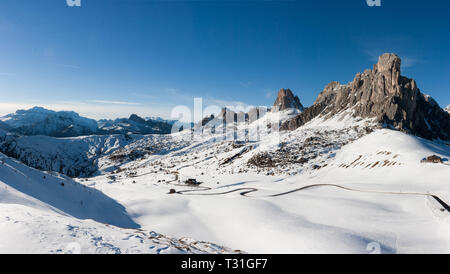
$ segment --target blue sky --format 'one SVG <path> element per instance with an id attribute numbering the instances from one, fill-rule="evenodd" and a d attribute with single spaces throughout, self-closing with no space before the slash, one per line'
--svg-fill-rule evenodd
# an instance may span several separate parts
<path id="1" fill-rule="evenodd" d="M 205 105 L 234 105 L 239 103 L 251 105 L 272 105 L 279 88 L 290 88 L 298 95 L 304 105 L 311 105 L 324 86 L 333 80 L 345 83 L 352 80 L 356 73 L 372 67 L 379 55 L 385 52 L 395 52 L 403 58 L 403 75 L 416 79 L 420 89 L 434 97 L 442 107 L 450 104 L 450 37 L 449 2 L 440 0 L 382 0 L 382 7 L 368 7 L 365 0 L 241 1 L 197 1 L 95 0 L 81 0 L 81 7 L 68 7 L 65 0 L 28 1 L 24 0 L 1 0 L 0 5 L 0 115 L 37 104 L 59 110 L 75 110 L 86 116 L 96 118 L 112 118 L 136 113 L 145 116 L 170 116 L 170 111 L 174 105 L 193 106 L 193 97 L 202 97 Z"/>

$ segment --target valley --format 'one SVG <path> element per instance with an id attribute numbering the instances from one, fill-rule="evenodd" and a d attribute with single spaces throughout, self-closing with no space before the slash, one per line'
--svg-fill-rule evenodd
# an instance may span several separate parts
<path id="1" fill-rule="evenodd" d="M 421 93 L 413 80 L 400 76 L 400 58 L 392 53 L 380 57 L 373 69 L 357 75 L 351 83 L 344 85 L 333 82 L 322 91 L 312 106 L 305 108 L 289 89 L 281 89 L 273 106 L 265 110 L 254 108 L 245 113 L 225 108 L 218 114 L 207 117 L 190 128 L 168 134 L 141 134 L 131 131 L 126 133 L 64 137 L 20 134 L 3 128 L 0 132 L 0 253 L 314 253 L 369 253 L 375 244 L 382 253 L 450 253 L 450 187 L 449 157 L 450 116 L 430 97 Z"/>

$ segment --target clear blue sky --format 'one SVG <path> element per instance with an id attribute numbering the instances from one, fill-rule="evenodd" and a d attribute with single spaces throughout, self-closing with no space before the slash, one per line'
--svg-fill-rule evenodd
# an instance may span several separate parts
<path id="1" fill-rule="evenodd" d="M 291 88 L 300 98 L 304 105 L 311 105 L 318 94 L 328 82 L 335 80 L 344 83 L 351 81 L 356 73 L 372 67 L 378 55 L 387 52 L 395 52 L 403 58 L 403 75 L 416 79 L 422 91 L 434 97 L 442 107 L 450 103 L 450 3 L 442 0 L 382 0 L 382 7 L 368 7 L 365 0 L 233 1 L 198 1 L 94 0 L 81 0 L 82 7 L 68 7 L 65 0 L 0 0 L 0 115 L 14 108 L 39 105 L 62 109 L 72 109 L 93 118 L 125 116 L 133 112 L 143 115 L 167 116 L 172 106 L 182 104 L 192 106 L 194 96 L 204 98 L 206 104 L 228 104 L 237 101 L 252 105 L 271 105 L 279 88 Z"/>

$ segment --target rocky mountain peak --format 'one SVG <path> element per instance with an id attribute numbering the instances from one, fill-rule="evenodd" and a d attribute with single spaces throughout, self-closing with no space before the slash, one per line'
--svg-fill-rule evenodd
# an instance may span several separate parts
<path id="1" fill-rule="evenodd" d="M 373 74 L 377 76 L 378 81 L 384 81 L 385 83 L 386 89 L 389 93 L 394 94 L 394 93 L 399 94 L 400 92 L 399 85 L 401 74 L 401 61 L 400 57 L 395 54 L 387 53 L 380 56 L 377 64 L 374 65 Z"/>
<path id="2" fill-rule="evenodd" d="M 139 116 L 135 114 L 131 114 L 133 115 L 130 115 L 129 120 L 133 121 L 137 123 L 144 124 L 146 124 L 146 120 Z"/>
<path id="3" fill-rule="evenodd" d="M 279 111 L 287 109 L 296 109 L 303 110 L 304 108 L 299 99 L 298 96 L 294 96 L 293 92 L 289 89 L 280 89 L 276 101 L 275 101 L 273 106 L 272 111 L 273 112 Z"/>
<path id="4" fill-rule="evenodd" d="M 396 72 L 400 73 L 401 59 L 398 55 L 391 53 L 385 53 L 379 57 L 378 62 L 379 63 L 375 64 L 374 69 L 375 71 L 383 73 L 384 72 Z"/>
<path id="5" fill-rule="evenodd" d="M 374 65 L 373 70 L 367 70 L 356 75 L 353 81 L 345 85 L 335 82 L 328 84 L 318 97 L 313 105 L 295 118 L 285 123 L 281 128 L 288 129 L 295 129 L 318 116 L 327 119 L 348 110 L 354 117 L 370 118 L 384 126 L 397 129 L 429 139 L 439 138 L 445 140 L 450 140 L 450 115 L 446 112 L 429 96 L 420 92 L 415 81 L 400 74 L 401 58 L 394 54 L 388 53 L 380 56 L 377 64 Z"/>

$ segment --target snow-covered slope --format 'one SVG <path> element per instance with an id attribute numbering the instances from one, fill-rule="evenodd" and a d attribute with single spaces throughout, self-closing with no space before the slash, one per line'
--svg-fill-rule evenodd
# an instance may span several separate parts
<path id="1" fill-rule="evenodd" d="M 0 153 L 0 253 L 222 253 L 235 251 L 206 242 L 196 241 L 190 238 L 177 239 L 150 231 L 139 229 L 139 225 L 135 223 L 127 213 L 124 207 L 109 197 L 94 188 L 87 187 L 63 176 L 36 171 Z"/>
<path id="2" fill-rule="evenodd" d="M 115 201 L 97 190 L 82 185 L 68 178 L 58 174 L 46 173 L 30 168 L 0 153 L 0 195 L 2 203 L 11 203 L 25 205 L 56 212 L 65 215 L 69 215 L 81 219 L 93 219 L 103 223 L 111 224 L 122 227 L 138 227 L 126 213 L 124 208 Z"/>
<path id="3" fill-rule="evenodd" d="M 262 118 L 247 126 L 243 123 L 237 124 L 235 131 L 233 125 L 227 126 L 226 135 L 223 134 L 223 126 L 221 122 L 213 120 L 196 133 L 184 132 L 173 134 L 163 142 L 146 137 L 123 148 L 113 153 L 112 157 L 119 153 L 124 156 L 133 155 L 136 149 L 147 147 L 152 143 L 166 153 L 161 153 L 143 156 L 144 162 L 136 161 L 124 166 L 129 170 L 153 164 L 156 159 L 165 168 L 169 166 L 178 167 L 188 165 L 201 169 L 206 173 L 233 174 L 242 174 L 251 173 L 267 175 L 284 174 L 294 175 L 305 172 L 311 172 L 324 166 L 331 159 L 342 146 L 351 142 L 372 131 L 372 125 L 370 120 L 354 119 L 347 116 L 346 121 L 339 118 L 324 121 L 318 118 L 312 121 L 300 129 L 290 132 L 267 131 L 268 124 L 274 126 L 278 120 L 284 121 L 296 114 L 291 111 L 284 111 L 275 113 L 269 113 Z"/>
<path id="4" fill-rule="evenodd" d="M 172 235 L 176 238 L 189 237 L 254 253 L 369 253 L 373 247 L 383 253 L 450 253 L 450 213 L 449 168 L 450 146 L 442 141 L 430 141 L 374 125 L 373 120 L 353 117 L 348 109 L 328 119 L 316 118 L 293 131 L 269 132 L 280 123 L 296 114 L 288 111 L 267 114 L 256 122 L 227 125 L 226 136 L 223 135 L 224 124 L 213 120 L 205 126 L 169 135 L 126 136 L 63 138 L 21 137 L 3 133 L 3 138 L 14 140 L 7 142 L 26 159 L 38 154 L 34 159 L 51 159 L 65 151 L 70 152 L 65 158 L 74 168 L 92 158 L 100 172 L 94 177 L 74 179 L 77 183 L 110 197 L 140 229 L 124 230 L 81 218 L 75 219 L 58 204 L 52 205 L 45 196 L 33 195 L 26 189 L 5 192 L 1 197 L 16 197 L 21 193 L 37 199 L 18 203 L 3 203 L 0 218 L 24 224 L 15 231 L 11 222 L 2 222 L 0 230 L 25 240 L 32 237 L 26 235 L 41 233 L 43 245 L 36 244 L 36 250 L 44 252 L 63 252 L 70 239 L 83 242 L 83 252 L 152 252 L 158 252 L 150 231 L 156 230 Z M 167 252 L 182 252 L 173 246 L 187 243 L 164 236 L 160 236 L 168 247 Z M 421 163 L 422 158 L 435 154 L 444 160 L 440 164 Z M 209 243 L 205 252 L 231 252 Z M 203 183 L 199 186 L 190 186 L 184 183 L 189 178 Z M 22 177 L 4 182 L 9 188 Z M 7 243 L 1 250 L 9 251 L 11 246 L 7 239 L 0 239 Z M 62 240 L 50 241 L 60 234 Z M 7 163 L 12 166 L 11 162 L 23 166 L 7 158 Z M 54 175 L 58 178 L 74 181 L 58 175 Z M 4 166 L 9 174 L 15 172 Z"/>
<path id="5" fill-rule="evenodd" d="M 155 134 L 146 136 L 129 134 L 92 136 L 64 138 L 55 138 L 44 136 L 23 136 L 9 133 L 0 129 L 0 151 L 23 162 L 27 165 L 41 170 L 54 171 L 73 177 L 84 177 L 91 176 L 97 172 L 115 170 L 125 163 L 154 154 L 159 155 L 165 155 L 172 151 L 181 151 L 188 146 L 194 146 L 207 147 L 212 142 L 216 143 L 216 139 L 224 139 L 222 122 L 215 119 L 202 129 L 196 129 L 195 133 L 188 130 L 179 133 L 168 135 Z M 290 109 L 276 113 L 269 113 L 262 118 L 250 125 L 248 136 L 250 140 L 265 139 L 261 134 L 260 129 L 266 127 L 278 119 L 284 121 L 295 116 L 298 113 Z M 246 123 L 239 123 L 236 135 L 243 141 Z M 227 125 L 227 131 L 226 140 L 233 140 L 233 125 Z M 211 133 L 214 126 L 215 132 Z"/>
<path id="6" fill-rule="evenodd" d="M 55 138 L 44 136 L 23 136 L 15 134 L 11 134 L 0 130 L 0 151 L 23 162 L 27 165 L 45 171 L 55 171 L 73 177 L 83 177 L 90 176 L 99 170 L 98 162 L 98 158 L 111 154 L 118 149 L 143 137 L 140 135 L 111 135 L 78 137 L 68 138 Z"/>
<path id="7" fill-rule="evenodd" d="M 228 249 L 209 242 L 195 240 L 187 237 L 177 238 L 168 236 L 151 231 L 139 229 L 126 229 L 103 224 L 90 220 L 80 220 L 60 215 L 49 214 L 31 207 L 15 204 L 0 204 L 0 254 L 12 253 L 39 254 L 79 253 L 86 254 L 179 254 L 193 253 L 195 254 L 238 253 L 242 251 Z"/>
<path id="8" fill-rule="evenodd" d="M 269 135 L 260 141 L 245 143 L 219 140 L 215 134 L 208 135 L 200 140 L 185 144 L 181 149 L 170 150 L 165 154 L 150 154 L 126 163 L 113 174 L 90 178 L 82 183 L 96 188 L 120 201 L 143 228 L 151 227 L 178 236 L 185 235 L 239 248 L 252 253 L 367 253 L 373 245 L 379 247 L 382 253 L 401 253 L 450 252 L 450 238 L 447 232 L 450 227 L 449 213 L 445 206 L 450 200 L 449 182 L 450 168 L 446 161 L 442 164 L 429 164 L 419 163 L 422 158 L 435 154 L 446 159 L 450 158 L 450 147 L 443 143 L 428 141 L 396 131 L 371 127 L 371 121 L 337 117 L 326 121 L 314 120 L 293 132 L 282 132 L 279 136 Z M 269 153 L 272 165 L 257 167 L 252 166 L 250 159 L 262 153 Z M 192 177 L 203 183 L 199 187 L 187 186 L 182 182 Z M 174 134 L 173 138 L 183 139 L 183 133 Z M 301 156 L 307 160 L 291 164 Z M 170 189 L 175 189 L 176 194 L 168 194 Z M 431 196 L 436 195 L 444 204 Z"/>

